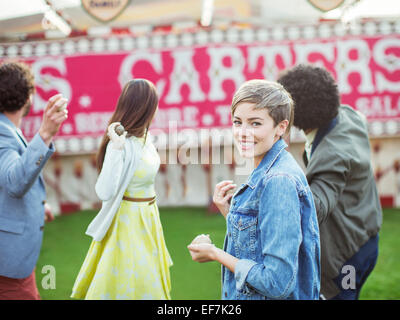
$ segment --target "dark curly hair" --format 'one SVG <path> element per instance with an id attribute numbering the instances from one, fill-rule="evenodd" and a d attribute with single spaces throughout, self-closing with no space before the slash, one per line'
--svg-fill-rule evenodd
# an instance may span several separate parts
<path id="1" fill-rule="evenodd" d="M 294 126 L 303 130 L 319 128 L 327 126 L 331 120 L 337 116 L 340 103 L 340 97 L 337 85 L 334 79 L 328 71 L 322 68 L 310 65 L 301 64 L 282 73 L 277 81 L 282 84 L 285 89 L 290 93 L 294 101 L 295 106 L 294 111 Z"/>
<path id="2" fill-rule="evenodd" d="M 33 73 L 28 65 L 20 62 L 8 62 L 0 65 L 0 112 L 15 112 L 21 109 L 27 102 L 30 96 L 35 91 Z"/>

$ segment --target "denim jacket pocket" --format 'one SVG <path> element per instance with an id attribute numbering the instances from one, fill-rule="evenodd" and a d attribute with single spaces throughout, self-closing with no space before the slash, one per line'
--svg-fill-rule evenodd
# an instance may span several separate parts
<path id="1" fill-rule="evenodd" d="M 242 231 L 257 224 L 257 212 L 255 211 L 246 211 L 248 212 L 240 211 L 236 211 L 238 212 L 233 212 L 231 215 L 231 221 L 233 226 L 237 229 L 241 231 Z"/>
<path id="2" fill-rule="evenodd" d="M 240 211 L 242 212 L 232 212 L 229 216 L 231 228 L 230 233 L 231 238 L 235 248 L 235 253 L 237 258 L 241 259 L 245 258 L 255 260 L 256 256 L 256 243 L 257 223 L 258 221 L 257 216 L 257 212 L 248 211 L 247 213 Z"/>

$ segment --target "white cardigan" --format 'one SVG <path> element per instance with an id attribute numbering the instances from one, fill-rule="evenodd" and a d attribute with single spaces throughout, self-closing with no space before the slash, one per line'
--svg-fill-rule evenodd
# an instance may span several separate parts
<path id="1" fill-rule="evenodd" d="M 138 140 L 133 137 L 125 140 L 124 150 L 120 150 L 113 148 L 113 143 L 111 140 L 107 146 L 103 165 L 95 186 L 96 195 L 102 200 L 102 207 L 87 229 L 86 234 L 92 237 L 96 241 L 101 241 L 107 232 L 120 205 L 123 196 L 133 176 L 135 169 L 140 158 L 140 150 L 142 147 Z"/>

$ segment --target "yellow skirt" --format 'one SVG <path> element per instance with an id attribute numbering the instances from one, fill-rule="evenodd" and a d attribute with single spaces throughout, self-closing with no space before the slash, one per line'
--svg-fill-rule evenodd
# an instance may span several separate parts
<path id="1" fill-rule="evenodd" d="M 156 203 L 152 204 L 136 202 L 122 201 L 120 208 L 116 214 L 112 224 L 102 241 L 92 241 L 89 250 L 73 287 L 71 297 L 79 299 L 90 299 L 101 300 L 105 299 L 160 300 L 171 299 L 170 294 L 171 287 L 169 267 L 172 266 L 172 261 L 167 249 Z"/>

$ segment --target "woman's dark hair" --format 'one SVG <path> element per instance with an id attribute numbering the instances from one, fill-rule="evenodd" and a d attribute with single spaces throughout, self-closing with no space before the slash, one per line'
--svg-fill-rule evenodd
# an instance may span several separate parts
<path id="1" fill-rule="evenodd" d="M 127 137 L 132 136 L 140 137 L 147 136 L 147 131 L 156 112 L 158 104 L 158 95 L 155 86 L 150 81 L 143 79 L 135 79 L 129 81 L 124 87 L 118 101 L 116 109 L 110 119 L 108 125 L 114 122 L 120 122 L 124 129 L 128 132 Z M 106 131 L 104 135 L 97 154 L 97 167 L 100 172 L 103 165 L 107 145 L 110 140 Z"/>
<path id="2" fill-rule="evenodd" d="M 21 109 L 27 102 L 31 94 L 33 94 L 35 90 L 34 83 L 34 76 L 29 66 L 20 62 L 8 62 L 0 65 L 0 112 L 15 112 Z"/>
<path id="3" fill-rule="evenodd" d="M 294 111 L 294 126 L 303 130 L 319 128 L 327 126 L 331 120 L 337 116 L 340 103 L 340 97 L 337 85 L 334 79 L 328 71 L 322 68 L 314 66 L 301 64 L 284 72 L 277 81 L 282 84 L 285 89 L 290 93 L 294 101 L 295 106 Z"/>

